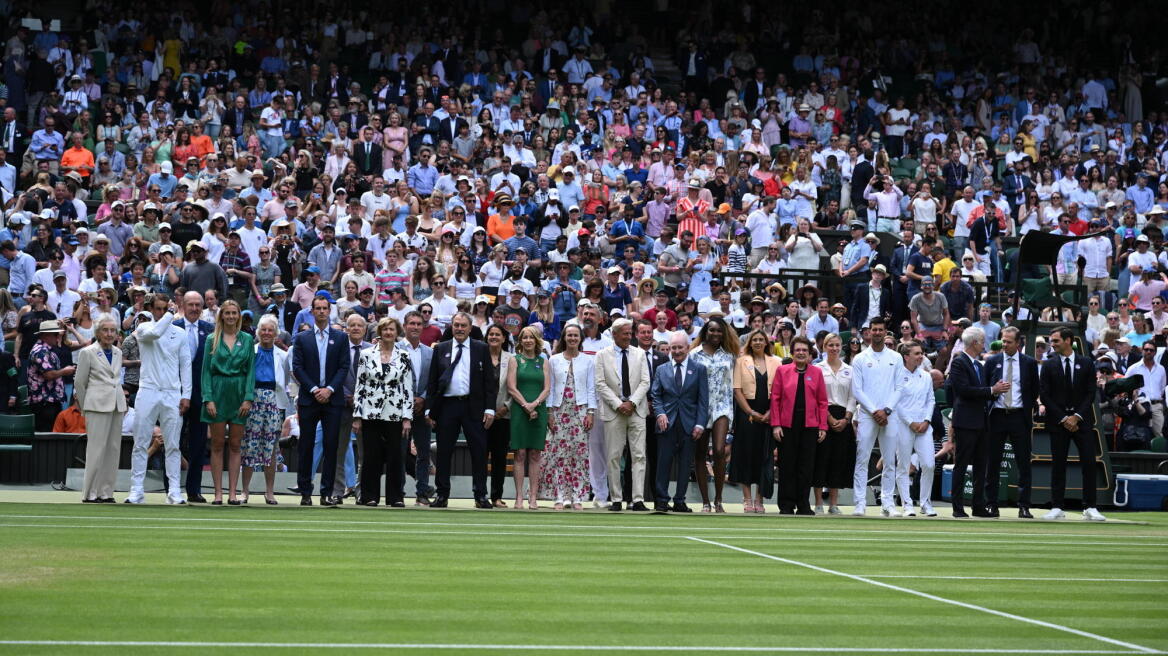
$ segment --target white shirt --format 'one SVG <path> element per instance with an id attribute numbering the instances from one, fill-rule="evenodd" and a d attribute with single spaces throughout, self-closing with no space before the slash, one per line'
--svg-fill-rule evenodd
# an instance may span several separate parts
<path id="1" fill-rule="evenodd" d="M 1021 392 L 1021 360 L 1018 352 L 1011 356 L 1003 352 L 1000 380 L 1007 380 L 1012 384 L 1009 393 L 1010 409 L 1018 409 L 1023 407 Z M 1006 395 L 998 395 L 993 405 L 994 408 L 1006 408 Z M 1007 372 L 1011 371 L 1010 361 L 1013 362 L 1011 375 L 1007 379 Z"/>
<path id="2" fill-rule="evenodd" d="M 441 300 L 433 296 L 423 301 L 430 304 L 432 309 L 432 323 L 440 328 L 444 329 L 448 326 L 458 309 L 456 300 L 449 296 L 444 296 Z"/>
<path id="3" fill-rule="evenodd" d="M 1164 401 L 1165 388 L 1168 383 L 1168 373 L 1162 365 L 1154 361 L 1151 369 L 1145 366 L 1143 358 L 1140 361 L 1129 366 L 1125 377 L 1130 377 L 1136 374 L 1142 375 L 1144 383 L 1142 390 L 1145 396 L 1151 401 Z"/>
<path id="4" fill-rule="evenodd" d="M 967 224 L 968 214 L 975 208 L 982 204 L 975 199 L 967 202 L 962 198 L 953 203 L 952 211 L 956 219 L 956 223 L 954 227 L 954 237 L 966 237 L 970 236 L 970 230 Z"/>
<path id="5" fill-rule="evenodd" d="M 1110 239 L 1100 236 L 1079 242 L 1078 254 L 1084 257 L 1086 261 L 1084 272 L 1084 277 L 1091 278 L 1110 278 L 1110 271 L 1106 261 L 1112 254 L 1112 243 Z"/>
<path id="6" fill-rule="evenodd" d="M 755 209 L 749 216 L 746 223 L 746 227 L 750 234 L 751 248 L 767 248 L 775 241 L 775 231 L 774 222 L 770 215 L 766 213 L 763 209 Z"/>
<path id="7" fill-rule="evenodd" d="M 240 236 L 241 246 L 248 255 L 250 262 L 253 267 L 260 263 L 259 248 L 264 245 L 268 245 L 268 237 L 264 230 L 258 226 L 249 229 L 245 225 L 236 229 Z"/>
<path id="8" fill-rule="evenodd" d="M 59 317 L 70 317 L 77 304 L 81 302 L 81 298 L 79 294 L 73 290 L 67 289 L 63 293 L 58 293 L 53 287 L 47 296 L 47 307 Z"/>
<path id="9" fill-rule="evenodd" d="M 683 386 L 686 378 L 689 359 L 688 355 L 685 359 L 679 362 L 675 360 L 671 357 L 668 362 L 669 370 L 668 375 L 671 381 L 676 374 L 678 364 L 681 368 L 681 386 Z"/>
<path id="10" fill-rule="evenodd" d="M 376 210 L 384 210 L 390 213 L 392 197 L 389 194 L 383 193 L 379 196 L 372 191 L 368 191 L 363 193 L 360 199 L 361 205 L 365 208 L 367 216 L 374 216 Z"/>
<path id="11" fill-rule="evenodd" d="M 903 369 L 901 356 L 891 349 L 885 348 L 878 352 L 868 348 L 855 357 L 852 363 L 853 378 L 852 383 L 853 394 L 856 398 L 858 410 L 871 414 L 883 408 L 895 408 L 897 404 L 896 374 L 898 369 Z"/>
<path id="12" fill-rule="evenodd" d="M 168 311 L 160 320 L 142 323 L 135 331 L 140 350 L 140 388 L 153 390 L 166 393 L 180 393 L 179 399 L 190 399 L 192 387 L 192 362 L 190 350 L 186 348 L 187 337 L 184 331 L 173 324 L 175 316 Z M 177 380 L 174 374 L 177 370 L 179 374 Z"/>
<path id="13" fill-rule="evenodd" d="M 456 340 L 452 341 L 450 356 L 451 363 L 459 360 L 454 369 L 450 384 L 444 395 L 448 397 L 470 395 L 470 363 L 471 357 L 470 348 L 471 342 L 469 338 L 462 343 L 462 358 L 458 359 L 458 355 L 460 343 Z"/>
<path id="14" fill-rule="evenodd" d="M 901 366 L 896 381 L 898 399 L 894 414 L 906 427 L 912 423 L 932 421 L 935 398 L 930 374 L 923 366 L 919 366 L 912 372 Z"/>

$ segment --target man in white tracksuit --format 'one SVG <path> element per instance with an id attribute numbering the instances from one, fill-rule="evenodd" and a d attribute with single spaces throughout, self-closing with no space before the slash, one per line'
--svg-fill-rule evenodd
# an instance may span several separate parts
<path id="1" fill-rule="evenodd" d="M 140 324 L 135 330 L 140 352 L 140 382 L 135 404 L 136 420 L 132 455 L 131 488 L 126 503 L 144 503 L 144 481 L 153 429 L 156 424 L 160 425 L 164 443 L 167 484 L 167 504 L 185 504 L 179 480 L 181 471 L 180 435 L 182 424 L 181 418 L 189 406 L 192 389 L 192 358 L 185 331 L 171 323 L 176 319 L 175 310 L 165 294 L 153 294 L 147 304 L 155 321 Z"/>
<path id="2" fill-rule="evenodd" d="M 855 502 L 854 515 L 861 516 L 865 514 L 869 463 L 874 445 L 878 443 L 886 463 L 894 459 L 895 443 L 892 423 L 897 403 L 896 379 L 903 362 L 899 354 L 885 346 L 886 327 L 883 317 L 874 317 L 870 322 L 870 347 L 856 356 L 852 363 L 853 379 L 852 388 L 857 404 L 856 417 L 856 458 L 853 481 Z M 894 466 L 885 466 L 882 471 L 881 484 L 882 513 L 886 516 L 900 516 L 893 503 L 895 476 Z"/>
<path id="3" fill-rule="evenodd" d="M 928 516 L 935 516 L 931 503 L 931 494 L 934 466 L 934 446 L 932 440 L 932 420 L 935 400 L 932 375 L 921 366 L 924 356 L 922 345 L 915 342 L 902 348 L 904 364 L 897 377 L 897 402 L 891 422 L 895 437 L 895 468 L 896 482 L 903 504 L 905 516 L 916 516 L 916 510 L 911 496 L 909 467 L 914 457 L 921 475 L 920 494 L 921 511 Z M 885 471 L 893 467 L 892 459 L 887 454 L 883 456 Z"/>

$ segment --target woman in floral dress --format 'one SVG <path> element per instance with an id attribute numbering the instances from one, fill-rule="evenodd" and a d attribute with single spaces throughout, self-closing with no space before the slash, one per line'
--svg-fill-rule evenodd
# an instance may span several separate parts
<path id="1" fill-rule="evenodd" d="M 698 338 L 699 346 L 691 352 L 691 358 L 705 366 L 709 378 L 708 391 L 709 423 L 705 432 L 695 445 L 695 463 L 696 481 L 703 500 L 702 512 L 725 512 L 722 505 L 723 489 L 726 477 L 726 436 L 731 430 L 734 410 L 733 389 L 733 370 L 740 350 L 736 333 L 721 317 L 712 317 L 703 325 Z M 715 479 L 715 496 L 713 509 L 710 504 L 708 487 L 707 458 L 712 437 L 713 444 L 713 471 Z"/>
<path id="2" fill-rule="evenodd" d="M 542 486 L 542 495 L 555 500 L 554 508 L 561 511 L 569 502 L 574 510 L 581 510 L 590 491 L 588 434 L 592 429 L 596 407 L 593 358 L 580 352 L 583 335 L 577 323 L 564 328 L 557 349 L 550 362 L 552 379 L 551 392 L 548 401 L 548 423 L 549 433 L 544 454 L 545 465 Z"/>
<path id="3" fill-rule="evenodd" d="M 286 389 L 290 374 L 290 354 L 273 345 L 280 329 L 275 315 L 265 314 L 259 320 L 256 332 L 257 340 L 255 351 L 255 399 L 247 420 L 242 447 L 243 486 L 244 504 L 248 499 L 251 479 L 254 472 L 265 472 L 265 500 L 268 505 L 277 505 L 274 493 L 276 444 L 280 435 L 285 410 L 291 405 Z"/>

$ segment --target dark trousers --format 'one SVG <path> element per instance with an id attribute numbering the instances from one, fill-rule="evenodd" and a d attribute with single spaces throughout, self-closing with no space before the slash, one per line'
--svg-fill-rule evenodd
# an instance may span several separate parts
<path id="1" fill-rule="evenodd" d="M 303 496 L 311 495 L 313 490 L 313 454 L 317 424 L 323 424 L 323 434 L 321 464 L 321 495 L 330 495 L 333 491 L 339 431 L 343 407 L 314 403 L 299 406 L 298 411 L 300 434 L 298 442 L 298 470 L 297 475 L 298 487 Z"/>
<path id="2" fill-rule="evenodd" d="M 361 495 L 360 503 L 365 503 L 369 501 L 378 502 L 380 498 L 379 484 L 381 476 L 385 475 L 385 497 L 388 504 L 402 501 L 405 473 L 404 464 L 405 442 L 402 438 L 402 423 L 398 421 L 363 420 L 360 436 L 365 461 L 360 473 Z"/>
<path id="3" fill-rule="evenodd" d="M 973 491 L 971 504 L 974 509 L 982 509 L 986 505 L 984 472 L 986 460 L 988 438 L 985 429 L 953 428 L 956 441 L 956 455 L 952 483 L 952 507 L 954 512 L 963 511 L 963 493 L 967 467 L 972 466 Z M 886 459 L 885 466 L 889 466 Z"/>
<path id="4" fill-rule="evenodd" d="M 443 400 L 442 406 L 437 418 L 437 443 L 435 484 L 437 497 L 450 498 L 450 478 L 454 449 L 460 430 L 464 433 L 471 454 L 472 464 L 473 494 L 476 499 L 482 499 L 487 497 L 486 480 L 487 433 L 482 421 L 484 411 L 480 408 L 472 408 L 468 398 L 448 397 Z"/>
<path id="5" fill-rule="evenodd" d="M 1053 508 L 1063 508 L 1065 500 L 1066 475 L 1070 442 L 1074 442 L 1078 451 L 1082 480 L 1083 508 L 1091 508 L 1096 506 L 1095 456 L 1097 452 L 1094 426 L 1089 426 L 1081 421 L 1079 429 L 1073 433 L 1066 430 L 1060 425 L 1055 424 L 1050 427 L 1052 457 L 1051 496 Z"/>
<path id="6" fill-rule="evenodd" d="M 688 488 L 690 467 L 694 460 L 694 441 L 691 434 L 684 432 L 675 420 L 673 427 L 669 427 L 666 432 L 657 437 L 658 454 L 657 461 L 657 476 L 655 486 L 657 503 L 669 503 L 668 484 L 676 462 L 677 467 L 676 488 L 673 497 L 674 503 L 685 503 Z"/>
<path id="7" fill-rule="evenodd" d="M 62 404 L 58 402 L 40 402 L 29 405 L 34 416 L 35 428 L 36 432 L 51 432 L 57 415 L 61 413 L 62 409 Z"/>
<path id="8" fill-rule="evenodd" d="M 411 436 L 414 444 L 416 455 L 414 459 L 412 470 L 414 474 L 416 484 L 415 489 L 415 495 L 429 497 L 434 490 L 430 485 L 430 475 L 431 429 L 423 413 L 416 413 L 412 423 Z"/>
<path id="9" fill-rule="evenodd" d="M 192 399 L 189 409 L 183 416 L 183 422 L 182 435 L 186 438 L 179 443 L 185 445 L 184 455 L 188 462 L 188 467 L 185 485 L 188 496 L 201 494 L 203 471 L 206 460 L 208 428 L 201 420 L 202 403 L 201 399 Z"/>
<path id="10" fill-rule="evenodd" d="M 496 417 L 488 432 L 487 452 L 490 469 L 490 498 L 492 502 L 502 499 L 504 485 L 507 475 L 507 458 L 509 450 L 510 434 L 510 419 L 500 419 Z"/>
<path id="11" fill-rule="evenodd" d="M 777 505 L 781 511 L 788 512 L 796 510 L 810 511 L 809 499 L 812 473 L 814 468 L 818 429 L 814 428 L 784 428 L 784 436 L 778 447 L 779 453 L 777 491 Z"/>
<path id="12" fill-rule="evenodd" d="M 646 463 L 644 485 L 644 490 L 649 491 L 655 490 L 657 453 L 656 438 L 656 424 L 654 415 L 650 413 L 646 420 L 646 444 L 645 448 L 646 458 Z M 624 469 L 622 474 L 623 490 L 632 490 L 632 469 L 631 465 Z M 623 453 L 624 462 L 632 463 L 631 453 L 627 444 Z"/>
<path id="13" fill-rule="evenodd" d="M 1032 422 L 1029 409 L 1019 409 L 1008 411 L 996 408 L 991 411 L 987 450 L 987 459 L 985 471 L 986 481 L 986 505 L 997 508 L 998 502 L 1000 469 L 1005 444 L 1007 440 L 1012 444 L 1015 462 L 1019 473 L 1018 488 L 1018 505 L 1021 509 L 1030 507 L 1032 482 L 1031 463 L 1031 442 Z"/>

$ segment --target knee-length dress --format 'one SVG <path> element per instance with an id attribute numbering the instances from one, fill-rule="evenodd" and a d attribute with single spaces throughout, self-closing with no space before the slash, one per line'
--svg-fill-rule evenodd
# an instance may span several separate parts
<path id="1" fill-rule="evenodd" d="M 737 423 L 738 427 L 734 434 L 734 439 L 731 445 L 732 453 L 729 481 L 733 483 L 748 485 L 755 484 L 763 488 L 763 497 L 769 497 L 773 474 L 772 452 L 773 452 L 772 430 L 769 422 L 751 422 L 748 415 L 739 409 Z M 765 415 L 770 409 L 770 387 L 766 369 L 755 370 L 755 397 L 747 400 L 751 410 Z"/>
<path id="2" fill-rule="evenodd" d="M 701 346 L 691 352 L 691 357 L 696 361 L 706 367 L 709 381 L 708 388 L 708 405 L 709 415 L 708 428 L 712 428 L 718 419 L 724 417 L 728 418 L 728 430 L 733 431 L 734 402 L 733 397 L 733 369 L 735 365 L 735 357 L 723 349 L 718 349 L 712 356 L 706 354 Z"/>
<path id="3" fill-rule="evenodd" d="M 549 435 L 544 453 L 542 496 L 560 501 L 581 502 L 587 499 L 590 492 L 588 432 L 583 429 L 588 407 L 579 403 L 579 397 L 585 391 L 575 389 L 574 363 L 569 365 L 560 406 L 549 410 Z"/>
<path id="4" fill-rule="evenodd" d="M 255 364 L 254 342 L 251 335 L 240 331 L 233 347 L 229 348 L 222 341 L 216 346 L 211 338 L 206 339 L 201 382 L 204 403 L 214 402 L 217 413 L 215 417 L 208 416 L 205 404 L 201 413 L 201 421 L 208 423 L 219 423 L 224 422 L 246 426 L 247 418 L 238 416 L 238 409 L 244 401 L 254 401 L 255 382 Z"/>
<path id="5" fill-rule="evenodd" d="M 516 400 L 512 400 L 510 412 L 511 430 L 511 449 L 544 449 L 547 435 L 547 407 L 544 403 L 537 407 L 537 415 L 535 419 L 530 419 L 525 411 Z M 517 353 L 513 359 L 516 366 L 516 387 L 525 400 L 533 400 L 541 394 L 544 386 L 545 372 L 548 363 L 540 357 L 529 358 Z"/>

